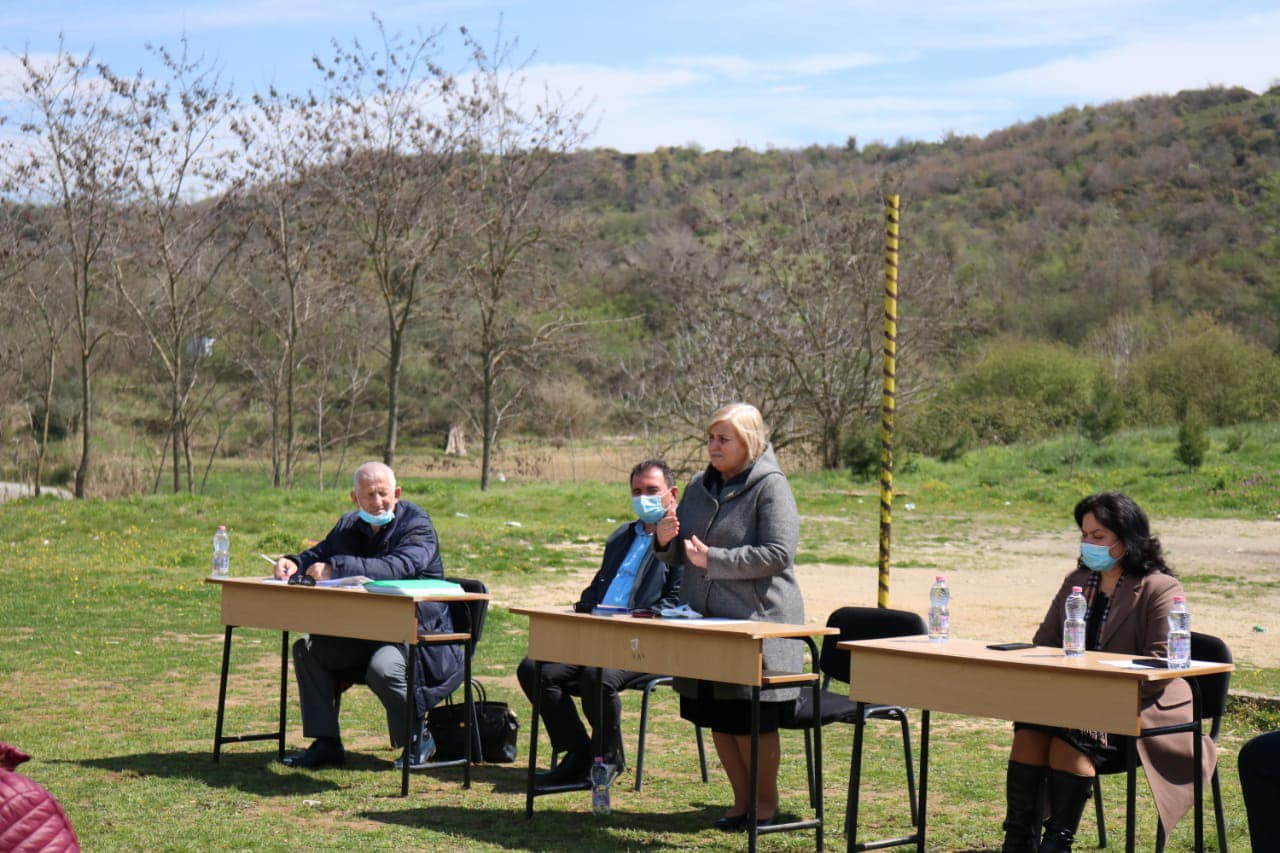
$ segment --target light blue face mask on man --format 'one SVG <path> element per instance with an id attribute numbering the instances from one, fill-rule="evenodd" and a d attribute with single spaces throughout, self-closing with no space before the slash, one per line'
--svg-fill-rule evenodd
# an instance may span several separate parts
<path id="1" fill-rule="evenodd" d="M 662 495 L 638 495 L 632 497 L 632 506 L 637 517 L 646 524 L 656 524 L 666 513 Z"/>
<path id="2" fill-rule="evenodd" d="M 1088 543 L 1080 543 L 1080 558 L 1086 567 L 1095 572 L 1103 572 L 1112 568 L 1118 560 L 1110 555 L 1111 546 L 1105 546 Z"/>
<path id="3" fill-rule="evenodd" d="M 382 526 L 390 523 L 394 518 L 394 511 L 390 510 L 384 513 L 377 515 L 370 514 L 361 508 L 358 513 L 360 519 L 373 526 Z"/>

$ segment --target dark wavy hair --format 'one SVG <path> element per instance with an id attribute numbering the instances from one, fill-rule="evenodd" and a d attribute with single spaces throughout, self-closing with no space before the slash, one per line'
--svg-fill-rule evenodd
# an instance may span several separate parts
<path id="1" fill-rule="evenodd" d="M 1156 537 L 1150 535 L 1149 521 L 1142 509 L 1127 495 L 1116 492 L 1104 492 L 1091 495 L 1079 501 L 1074 508 L 1074 516 L 1077 524 L 1083 531 L 1083 517 L 1091 512 L 1101 525 L 1115 534 L 1125 545 L 1125 555 L 1119 560 L 1125 574 L 1142 576 L 1155 572 L 1162 572 L 1173 576 L 1174 571 L 1166 564 L 1160 542 Z"/>

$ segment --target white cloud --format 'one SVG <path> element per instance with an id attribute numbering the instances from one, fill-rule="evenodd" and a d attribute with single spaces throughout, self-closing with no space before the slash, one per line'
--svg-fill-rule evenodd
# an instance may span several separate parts
<path id="1" fill-rule="evenodd" d="M 1035 96 L 1058 96 L 1095 102 L 1216 85 L 1240 85 L 1258 93 L 1265 90 L 1280 72 L 1276 62 L 1277 47 L 1280 43 L 1280 14 L 1270 14 L 1205 25 L 1189 31 L 1135 41 L 1091 54 L 1058 59 L 1037 66 L 964 83 L 962 88 L 979 88 L 983 91 Z"/>
<path id="2" fill-rule="evenodd" d="M 826 53 L 771 60 L 754 60 L 731 55 L 683 56 L 662 57 L 653 61 L 661 64 L 707 72 L 733 79 L 762 78 L 773 78 L 791 76 L 816 76 L 861 68 L 886 62 L 884 58 L 870 52 L 853 52 L 849 53 Z"/>

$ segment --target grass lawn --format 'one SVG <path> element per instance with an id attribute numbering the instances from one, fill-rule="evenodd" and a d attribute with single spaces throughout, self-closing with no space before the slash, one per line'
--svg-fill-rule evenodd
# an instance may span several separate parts
<path id="1" fill-rule="evenodd" d="M 630 772 L 615 790 L 613 816 L 593 818 L 588 792 L 539 798 L 532 822 L 522 815 L 529 712 L 513 676 L 525 645 L 524 620 L 494 606 L 475 668 L 491 697 L 513 703 L 522 725 L 518 763 L 476 767 L 472 790 L 462 790 L 460 769 L 413 775 L 410 797 L 401 799 L 379 703 L 359 687 L 342 704 L 349 763 L 342 769 L 297 773 L 277 764 L 271 741 L 227 745 L 218 764 L 211 757 L 222 636 L 216 587 L 205 584 L 212 531 L 220 523 L 232 530 L 232 575 L 254 575 L 266 568 L 253 554 L 297 549 L 303 538 L 322 536 L 346 505 L 345 492 L 274 492 L 216 472 L 208 494 L 67 502 L 28 500 L 0 506 L 4 535 L 0 545 L 0 669 L 7 677 L 0 713 L 0 737 L 35 756 L 22 769 L 60 798 L 87 850 L 486 849 L 740 849 L 743 839 L 710 828 L 728 801 L 727 786 L 712 757 L 712 784 L 699 782 L 692 731 L 679 717 L 672 691 L 656 693 L 643 793 L 632 792 Z M 998 511 L 1004 524 L 1051 530 L 1074 497 L 1107 484 L 1155 483 L 1143 501 L 1153 514 L 1272 518 L 1276 513 L 1276 427 L 1258 427 L 1236 454 L 1212 456 L 1202 472 L 1184 473 L 1151 461 L 1172 436 L 1144 434 L 1117 437 L 1101 463 L 1069 443 L 962 460 L 947 467 L 922 459 L 898 479 L 905 494 L 929 496 L 933 519 L 915 535 L 938 536 Z M 503 601 L 519 601 L 520 592 L 597 563 L 604 537 L 627 506 L 617 484 L 497 484 L 486 494 L 469 481 L 431 480 L 402 484 L 429 508 L 440 530 L 450 574 L 484 578 Z M 931 760 L 930 850 L 991 850 L 999 846 L 1009 725 L 935 714 Z M 278 633 L 237 631 L 226 728 L 229 735 L 273 728 L 280 646 Z M 907 832 L 902 764 L 896 726 L 872 723 L 860 829 L 866 837 Z M 1243 741 L 1276 723 L 1273 703 L 1239 703 L 1224 724 L 1220 765 L 1230 844 L 1249 848 L 1234 758 Z M 860 489 L 837 472 L 793 478 L 802 514 L 820 517 L 844 513 L 875 538 L 877 502 L 850 500 Z M 829 847 L 839 848 L 852 732 L 840 725 L 827 729 L 825 781 Z M 784 812 L 807 814 L 801 735 L 784 732 Z M 1123 831 L 1123 777 L 1103 782 L 1113 847 Z M 1155 821 L 1149 791 L 1139 785 L 1138 846 L 1153 846 Z M 812 849 L 812 832 L 763 837 L 761 849 Z M 820 522 L 803 531 L 802 558 L 828 559 Z M 288 744 L 304 746 L 291 678 Z M 1277 696 L 1275 670 L 1250 673 L 1250 688 Z M 639 693 L 629 696 L 624 728 L 632 754 Z M 1175 831 L 1169 850 L 1190 848 L 1190 819 Z M 1078 849 L 1091 849 L 1097 838 L 1093 820 L 1086 815 Z"/>

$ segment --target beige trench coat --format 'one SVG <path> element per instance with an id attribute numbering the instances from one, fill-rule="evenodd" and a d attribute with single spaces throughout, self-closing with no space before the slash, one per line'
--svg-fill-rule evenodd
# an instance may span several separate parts
<path id="1" fill-rule="evenodd" d="M 1175 595 L 1184 593 L 1180 584 L 1171 574 L 1155 573 L 1137 578 L 1125 575 L 1114 593 L 1110 609 L 1099 639 L 1099 650 L 1159 658 L 1167 657 L 1167 615 Z M 1169 835 L 1193 804 L 1194 742 L 1190 733 L 1138 738 L 1136 746 L 1163 825 Z M 1183 679 L 1153 683 L 1145 693 L 1140 713 L 1141 726 L 1145 729 L 1187 722 L 1194 718 L 1190 685 Z M 1090 570 L 1078 568 L 1065 578 L 1032 641 L 1039 645 L 1061 645 L 1065 602 L 1073 586 L 1087 587 Z M 1209 791 L 1210 780 L 1216 763 L 1216 748 L 1206 733 L 1203 737 L 1204 751 L 1204 790 Z"/>

